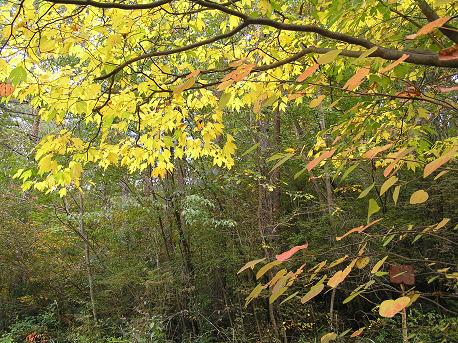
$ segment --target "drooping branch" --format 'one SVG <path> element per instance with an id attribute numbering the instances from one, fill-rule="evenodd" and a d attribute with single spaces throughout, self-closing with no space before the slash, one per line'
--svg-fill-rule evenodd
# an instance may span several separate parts
<path id="1" fill-rule="evenodd" d="M 125 62 L 121 64 L 111 71 L 111 72 L 99 77 L 95 78 L 95 80 L 103 80 L 115 75 L 124 68 L 129 65 L 138 61 L 154 57 L 164 56 L 171 55 L 182 52 L 186 51 L 224 39 L 230 37 L 234 35 L 246 27 L 247 25 L 246 23 L 242 23 L 236 27 L 232 30 L 224 34 L 219 35 L 191 44 L 181 47 L 169 50 L 161 51 L 157 51 L 140 55 Z"/>

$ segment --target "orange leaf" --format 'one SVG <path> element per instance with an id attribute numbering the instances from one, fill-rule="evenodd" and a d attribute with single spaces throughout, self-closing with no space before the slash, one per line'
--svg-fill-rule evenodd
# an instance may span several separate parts
<path id="1" fill-rule="evenodd" d="M 412 150 L 412 149 L 401 148 L 395 155 L 395 158 L 388 166 L 384 171 L 383 175 L 386 177 L 389 175 L 394 168 L 397 163 L 398 162 Z"/>
<path id="2" fill-rule="evenodd" d="M 201 71 L 197 69 L 198 70 L 195 70 L 190 73 L 185 77 L 188 79 L 193 77 L 197 77 L 201 72 Z"/>
<path id="3" fill-rule="evenodd" d="M 340 283 L 344 281 L 344 279 L 348 276 L 352 269 L 356 261 L 352 261 L 344 270 L 340 270 L 335 273 L 328 281 L 327 284 L 329 287 L 333 288 L 337 287 Z"/>
<path id="4" fill-rule="evenodd" d="M 403 62 L 410 57 L 409 56 L 408 54 L 403 54 L 401 57 L 392 63 L 385 67 L 380 69 L 379 72 L 380 73 L 385 73 L 389 71 L 397 66 Z"/>
<path id="5" fill-rule="evenodd" d="M 456 91 L 458 91 L 458 86 L 448 87 L 444 87 L 440 86 L 436 88 L 439 89 L 437 90 L 443 93 L 446 93 Z"/>
<path id="6" fill-rule="evenodd" d="M 369 150 L 365 153 L 363 154 L 362 158 L 372 159 L 379 153 L 384 151 L 390 148 L 393 145 L 392 142 L 381 147 L 376 147 Z"/>
<path id="7" fill-rule="evenodd" d="M 276 259 L 283 262 L 289 259 L 294 254 L 298 251 L 301 250 L 305 249 L 308 247 L 308 243 L 303 244 L 305 245 L 296 246 L 287 251 L 282 253 L 283 254 L 276 255 Z"/>
<path id="8" fill-rule="evenodd" d="M 349 337 L 355 337 L 360 336 L 363 331 L 366 328 L 364 327 L 361 328 L 352 333 L 353 334 Z"/>
<path id="9" fill-rule="evenodd" d="M 417 33 L 406 36 L 406 39 L 414 39 L 420 36 L 430 33 L 436 29 L 441 27 L 452 18 L 448 16 L 445 17 L 441 18 L 440 18 L 431 22 L 430 22 L 422 27 L 417 31 Z"/>
<path id="10" fill-rule="evenodd" d="M 315 63 L 315 64 L 309 67 L 300 75 L 299 76 L 296 80 L 297 82 L 301 82 L 303 81 L 310 76 L 318 69 L 319 65 L 320 64 Z"/>
<path id="11" fill-rule="evenodd" d="M 381 303 L 379 309 L 379 314 L 383 317 L 391 318 L 405 308 L 410 302 L 410 298 L 406 296 L 399 298 L 395 300 L 386 300 Z"/>
<path id="12" fill-rule="evenodd" d="M 458 149 L 458 145 L 451 150 L 442 156 L 431 162 L 426 165 L 424 169 L 424 177 L 428 176 L 444 164 L 454 157 L 455 153 Z"/>
<path id="13" fill-rule="evenodd" d="M 306 167 L 309 172 L 321 162 L 326 159 L 329 158 L 335 153 L 336 149 L 331 149 L 333 150 L 326 151 L 318 157 L 308 163 Z"/>
<path id="14" fill-rule="evenodd" d="M 14 92 L 14 87 L 7 83 L 0 83 L 0 97 L 6 97 L 10 95 Z"/>
<path id="15" fill-rule="evenodd" d="M 344 89 L 351 91 L 358 87 L 363 81 L 365 77 L 369 74 L 369 68 L 361 68 L 346 82 L 343 88 Z"/>
<path id="16" fill-rule="evenodd" d="M 356 232 L 359 233 L 363 232 L 365 230 L 383 219 L 384 218 L 380 218 L 376 220 L 375 220 L 368 224 L 364 226 L 362 225 L 358 227 L 352 229 L 347 232 L 343 235 L 339 237 L 336 237 L 337 242 L 338 241 L 351 234 Z"/>

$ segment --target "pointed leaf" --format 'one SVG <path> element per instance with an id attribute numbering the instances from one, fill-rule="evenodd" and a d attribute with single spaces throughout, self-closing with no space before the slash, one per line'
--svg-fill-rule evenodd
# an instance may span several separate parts
<path id="1" fill-rule="evenodd" d="M 307 164 L 307 170 L 310 171 L 315 167 L 321 162 L 324 160 L 329 158 L 335 153 L 336 149 L 334 149 L 327 151 L 323 152 L 320 156 L 311 161 Z"/>
<path id="2" fill-rule="evenodd" d="M 398 178 L 396 176 L 392 176 L 384 182 L 380 189 L 380 196 L 382 195 L 392 186 L 398 181 Z"/>
<path id="3" fill-rule="evenodd" d="M 237 273 L 238 274 L 239 274 L 245 270 L 249 268 L 253 269 L 256 264 L 265 260 L 265 258 L 260 259 L 254 260 L 253 260 L 246 263 Z"/>
<path id="4" fill-rule="evenodd" d="M 283 254 L 276 255 L 276 259 L 283 262 L 289 259 L 294 254 L 298 251 L 301 250 L 305 249 L 308 247 L 308 243 L 306 243 L 303 245 L 296 246 L 287 251 L 282 253 Z"/>

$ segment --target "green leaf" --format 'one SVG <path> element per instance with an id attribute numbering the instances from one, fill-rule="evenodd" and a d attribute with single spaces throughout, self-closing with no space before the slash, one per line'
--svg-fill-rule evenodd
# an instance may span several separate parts
<path id="1" fill-rule="evenodd" d="M 369 224 L 370 218 L 371 216 L 376 213 L 379 212 L 380 208 L 378 204 L 374 199 L 370 199 L 369 201 L 368 210 L 368 216 L 367 221 Z"/>
<path id="2" fill-rule="evenodd" d="M 317 63 L 321 65 L 326 64 L 333 62 L 342 51 L 337 49 L 338 50 L 333 50 L 326 53 L 322 55 L 317 59 Z"/>
<path id="3" fill-rule="evenodd" d="M 260 145 L 261 144 L 257 143 L 255 144 L 251 147 L 241 154 L 241 157 L 243 157 L 249 154 L 258 148 Z"/>
<path id="4" fill-rule="evenodd" d="M 9 78 L 11 81 L 13 85 L 17 85 L 22 82 L 27 80 L 27 72 L 24 67 L 20 66 L 15 67 L 10 73 Z"/>
<path id="5" fill-rule="evenodd" d="M 364 198 L 372 189 L 374 187 L 375 183 L 372 183 L 371 185 L 362 191 L 358 197 L 358 199 Z"/>

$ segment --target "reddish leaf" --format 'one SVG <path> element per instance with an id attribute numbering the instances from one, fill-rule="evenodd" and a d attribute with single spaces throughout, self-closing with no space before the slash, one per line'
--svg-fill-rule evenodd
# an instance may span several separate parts
<path id="1" fill-rule="evenodd" d="M 443 92 L 441 93 L 446 93 L 456 91 L 458 91 L 458 86 L 446 87 L 439 86 L 438 88 L 437 86 L 438 91 Z"/>
<path id="2" fill-rule="evenodd" d="M 428 23 L 418 30 L 416 34 L 413 34 L 406 36 L 406 39 L 414 39 L 420 36 L 430 33 L 436 29 L 441 27 L 452 18 L 448 16 L 441 18 Z"/>
<path id="3" fill-rule="evenodd" d="M 441 50 L 439 53 L 439 60 L 444 61 L 453 60 L 458 59 L 458 44 L 455 45 L 449 48 Z"/>
<path id="4" fill-rule="evenodd" d="M 388 166 L 384 171 L 383 175 L 386 177 L 389 175 L 394 168 L 397 163 L 413 149 L 411 149 L 401 148 L 395 155 L 395 157 L 393 161 Z"/>
<path id="5" fill-rule="evenodd" d="M 318 157 L 308 163 L 306 167 L 309 172 L 321 162 L 326 159 L 329 158 L 335 153 L 336 149 L 331 149 L 333 150 L 326 151 L 323 153 Z"/>
<path id="6" fill-rule="evenodd" d="M 283 262 L 289 259 L 294 254 L 298 251 L 301 250 L 305 249 L 308 247 L 308 243 L 303 244 L 305 245 L 296 246 L 287 251 L 282 253 L 278 255 L 276 255 L 276 259 Z"/>

